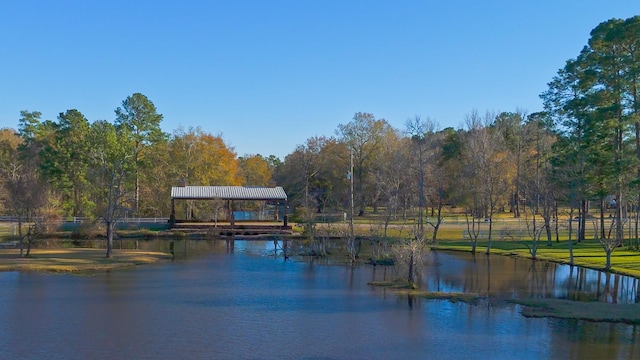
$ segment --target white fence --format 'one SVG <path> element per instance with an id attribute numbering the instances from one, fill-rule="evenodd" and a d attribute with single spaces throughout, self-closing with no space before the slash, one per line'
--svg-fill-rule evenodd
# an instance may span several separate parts
<path id="1" fill-rule="evenodd" d="M 498 240 L 505 241 L 503 240 L 519 241 L 526 240 L 530 239 L 530 238 L 526 230 L 518 229 L 514 230 L 508 229 L 501 230 L 492 230 L 492 238 Z M 477 230 L 477 240 L 487 240 L 489 234 L 488 230 Z M 467 230 L 462 230 L 462 240 L 473 240 L 473 235 Z"/>
<path id="2" fill-rule="evenodd" d="M 167 223 L 170 219 L 167 217 L 156 217 L 152 218 L 125 218 L 116 220 L 119 223 L 127 223 L 131 224 L 138 223 Z M 89 222 L 93 220 L 87 217 L 74 217 L 63 221 L 65 222 L 72 223 L 80 223 Z"/>
<path id="3" fill-rule="evenodd" d="M 8 223 L 10 224 L 1 225 L 0 228 L 0 234 L 5 235 L 17 235 L 17 224 L 13 223 Z"/>
<path id="4" fill-rule="evenodd" d="M 155 217 L 153 218 L 128 218 L 118 219 L 118 223 L 167 223 L 169 219 L 168 217 Z M 78 223 L 89 222 L 93 219 L 86 217 L 73 217 L 71 218 L 67 218 L 62 220 L 62 222 L 69 223 Z M 11 223 L 18 222 L 18 217 L 14 216 L 0 216 L 0 222 L 9 222 Z M 37 218 L 36 221 L 41 220 L 41 218 Z"/>
<path id="5" fill-rule="evenodd" d="M 533 240 L 532 234 L 527 229 L 494 229 L 492 232 L 492 240 L 509 241 L 529 241 Z M 569 231 L 565 228 L 560 228 L 557 234 L 555 229 L 552 229 L 551 234 L 553 240 L 555 240 L 557 235 L 564 239 L 568 238 Z M 478 230 L 477 235 L 477 240 L 483 241 L 488 240 L 488 230 Z M 472 240 L 474 235 L 467 230 L 462 230 L 462 240 Z M 545 231 L 544 233 L 538 234 L 539 240 L 544 241 L 548 239 Z M 577 239 L 577 227 L 574 227 L 573 232 L 573 239 Z"/>

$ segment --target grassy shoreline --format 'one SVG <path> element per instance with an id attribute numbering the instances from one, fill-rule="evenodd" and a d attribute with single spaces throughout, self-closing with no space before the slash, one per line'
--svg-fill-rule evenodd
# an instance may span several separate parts
<path id="1" fill-rule="evenodd" d="M 572 246 L 573 250 L 573 265 L 596 270 L 605 271 L 605 263 L 606 259 L 604 251 L 597 240 L 585 240 L 579 243 L 575 242 Z M 640 278 L 640 252 L 626 247 L 621 247 L 613 252 L 611 256 L 612 267 L 608 272 Z M 546 242 L 539 243 L 535 260 L 553 262 L 563 264 L 570 264 L 569 246 L 568 241 L 554 242 L 550 247 L 546 246 Z M 493 241 L 490 253 L 494 255 L 501 255 L 532 259 L 531 255 L 524 242 L 500 241 Z M 439 250 L 471 252 L 471 246 L 469 242 L 444 240 L 430 247 L 434 250 Z M 487 242 L 478 242 L 476 254 L 485 254 L 487 246 Z"/>
<path id="2" fill-rule="evenodd" d="M 67 272 L 71 273 L 82 272 L 103 271 L 164 261 L 171 259 L 171 255 L 159 252 L 114 249 L 112 258 L 106 258 L 104 249 L 78 248 L 32 249 L 29 257 L 19 257 L 19 249 L 0 249 L 0 271 L 29 271 L 52 272 Z"/>
<path id="3" fill-rule="evenodd" d="M 605 270 L 605 254 L 598 240 L 589 239 L 578 243 L 574 241 L 572 248 L 574 255 L 572 265 L 598 270 Z M 640 252 L 626 246 L 615 250 L 612 254 L 612 266 L 609 272 L 640 278 Z M 442 250 L 471 252 L 471 246 L 470 241 L 457 239 L 461 226 L 449 225 L 440 230 L 438 243 L 429 247 L 434 250 Z M 181 232 L 155 231 L 145 229 L 118 231 L 118 238 L 123 239 L 149 239 L 153 238 L 176 239 L 193 238 L 191 239 L 211 238 L 206 234 L 197 233 L 187 234 Z M 563 264 L 570 264 L 568 239 L 559 242 L 553 241 L 550 247 L 546 246 L 546 242 L 539 242 L 536 259 Z M 532 259 L 529 249 L 532 245 L 532 241 L 493 240 L 490 254 L 513 256 Z M 47 238 L 65 240 L 74 240 L 71 232 L 57 232 L 43 237 Z M 484 254 L 487 247 L 486 241 L 478 241 L 476 254 Z M 0 236 L 0 241 L 17 241 L 17 236 Z M 292 239 L 305 237 L 298 234 L 286 237 Z M 367 234 L 363 232 L 358 235 L 366 238 Z M 95 239 L 102 239 L 96 235 Z"/>

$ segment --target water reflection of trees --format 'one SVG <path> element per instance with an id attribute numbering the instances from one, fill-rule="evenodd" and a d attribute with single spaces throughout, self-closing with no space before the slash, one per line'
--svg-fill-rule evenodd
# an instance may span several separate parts
<path id="1" fill-rule="evenodd" d="M 550 329 L 552 329 L 550 358 L 583 359 L 627 359 L 638 358 L 640 350 L 634 345 L 640 343 L 640 333 L 638 327 L 624 324 L 593 322 L 572 319 L 552 319 Z M 600 346 L 583 346 L 586 344 L 597 344 Z M 629 346 L 620 346 L 620 344 L 629 344 Z"/>
<path id="2" fill-rule="evenodd" d="M 567 265 L 502 256 L 487 256 L 483 254 L 455 254 L 438 251 L 430 251 L 425 255 L 424 268 L 421 274 L 423 287 L 428 291 L 457 292 L 475 293 L 490 297 L 507 298 L 557 298 L 584 301 L 600 301 L 610 303 L 640 303 L 640 280 L 631 277 Z M 213 253 L 232 253 L 247 246 L 260 248 L 277 256 L 282 256 L 281 251 L 285 246 L 281 239 L 275 245 L 269 241 L 254 245 L 248 245 L 251 241 L 242 240 L 239 244 L 234 240 L 185 240 L 173 240 L 173 252 L 176 260 L 195 258 Z M 163 240 L 140 241 L 140 250 L 171 252 L 170 242 Z M 373 276 L 379 280 L 389 280 L 397 276 L 393 268 L 378 266 Z M 301 254 L 306 249 L 307 243 L 296 241 L 289 241 L 285 247 L 294 254 Z M 329 244 L 329 249 L 334 253 L 340 253 L 344 250 L 342 244 L 338 242 Z M 327 257 L 312 259 L 319 264 L 328 264 L 332 261 Z"/>
<path id="3" fill-rule="evenodd" d="M 639 293 L 640 281 L 631 277 L 572 266 L 520 258 L 466 254 L 456 254 L 432 252 L 428 258 L 423 283 L 428 291 L 445 291 L 475 293 L 490 297 L 494 296 L 516 298 L 556 298 L 586 301 L 600 301 L 610 303 L 640 303 Z"/>
<path id="4" fill-rule="evenodd" d="M 562 297 L 572 300 L 583 300 L 598 301 L 610 303 L 639 303 L 638 288 L 640 285 L 638 279 L 618 274 L 607 273 L 588 269 L 571 266 L 569 274 L 562 285 L 565 292 Z"/>
<path id="5" fill-rule="evenodd" d="M 482 255 L 474 255 L 462 268 L 462 286 L 461 291 L 481 294 L 490 297 L 494 295 L 513 297 L 548 297 L 554 290 L 555 273 L 553 269 L 554 264 L 516 259 L 493 257 Z M 454 274 L 450 279 L 445 276 L 444 282 L 456 282 L 458 277 Z"/>

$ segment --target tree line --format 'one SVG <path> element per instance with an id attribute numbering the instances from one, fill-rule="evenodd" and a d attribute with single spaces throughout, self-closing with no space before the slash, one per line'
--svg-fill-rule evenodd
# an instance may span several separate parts
<path id="1" fill-rule="evenodd" d="M 160 130 L 162 116 L 143 94 L 130 95 L 115 111 L 115 121 L 89 121 L 76 109 L 59 114 L 57 121 L 42 121 L 38 112 L 22 111 L 17 131 L 3 129 L 0 139 L 5 212 L 28 218 L 45 213 L 58 216 L 88 216 L 104 219 L 107 227 L 124 212 L 138 216 L 168 216 L 170 187 L 182 181 L 195 185 L 261 185 L 276 184 L 284 186 L 299 217 L 310 223 L 317 213 L 346 212 L 356 217 L 368 211 L 378 213 L 385 229 L 398 217 L 414 219 L 415 224 L 411 239 L 425 242 L 437 240 L 445 207 L 456 207 L 467 220 L 467 233 L 475 251 L 481 227 L 488 227 L 489 253 L 495 214 L 507 212 L 526 221 L 534 259 L 539 239 L 550 245 L 558 235 L 558 219 L 562 215 L 580 220 L 568 223 L 570 236 L 579 241 L 585 239 L 590 206 L 598 208 L 598 235 L 608 255 L 624 241 L 624 224 L 633 221 L 634 233 L 627 235 L 639 248 L 640 164 L 640 110 L 638 88 L 640 81 L 640 17 L 607 20 L 593 29 L 587 44 L 576 57 L 568 60 L 549 83 L 543 95 L 544 111 L 529 114 L 524 111 L 483 113 L 473 110 L 465 116 L 463 128 L 440 128 L 432 118 L 416 116 L 397 129 L 370 113 L 357 112 L 350 121 L 339 125 L 332 136 L 312 136 L 283 159 L 253 155 L 240 158 L 219 138 L 197 128 L 179 129 L 168 135 Z M 613 218 L 607 220 L 607 208 L 615 203 Z"/>
<path id="2" fill-rule="evenodd" d="M 2 196 L 3 212 L 18 217 L 19 221 L 34 225 L 34 219 L 45 219 L 44 223 L 69 217 L 85 217 L 104 220 L 110 245 L 115 222 L 124 217 L 166 217 L 170 212 L 170 187 L 179 184 L 207 185 L 212 184 L 265 186 L 269 184 L 272 170 L 279 160 L 273 156 L 249 155 L 238 157 L 232 148 L 227 145 L 221 137 L 212 135 L 199 128 L 180 128 L 169 134 L 162 131 L 160 125 L 163 118 L 151 100 L 141 93 L 135 93 L 124 100 L 121 106 L 115 109 L 115 118 L 112 122 L 101 120 L 90 122 L 80 111 L 73 109 L 60 113 L 56 121 L 41 119 L 41 113 L 36 111 L 21 111 L 17 129 L 0 129 L 0 178 L 3 189 Z M 37 229 L 32 225 L 25 236 L 30 237 Z M 20 238 L 23 239 L 22 226 L 18 226 Z"/>
<path id="3" fill-rule="evenodd" d="M 598 210 L 597 235 L 607 255 L 606 267 L 610 268 L 610 252 L 624 243 L 624 224 L 633 223 L 633 230 L 626 235 L 636 248 L 640 247 L 638 238 L 640 197 L 640 109 L 638 89 L 640 82 L 640 15 L 627 19 L 614 19 L 603 22 L 593 29 L 587 44 L 575 59 L 569 59 L 552 79 L 543 95 L 544 111 L 528 114 L 523 111 L 497 113 L 472 111 L 464 118 L 464 127 L 439 129 L 434 120 L 418 117 L 408 120 L 403 129 L 395 129 L 385 120 L 368 113 L 357 113 L 349 123 L 339 125 L 334 136 L 312 137 L 286 157 L 274 176 L 307 211 L 306 218 L 311 218 L 310 212 L 322 212 L 326 209 L 348 209 L 351 195 L 360 216 L 369 207 L 374 213 L 381 209 L 385 230 L 390 220 L 416 209 L 414 239 L 435 242 L 443 217 L 443 206 L 454 206 L 461 209 L 467 220 L 468 233 L 474 252 L 482 227 L 488 227 L 488 253 L 491 247 L 493 219 L 496 214 L 508 211 L 518 218 L 525 218 L 531 244 L 529 250 L 535 259 L 539 239 L 551 247 L 553 238 L 559 239 L 559 217 L 577 218 L 577 222 L 568 221 L 569 238 L 581 241 L 585 239 L 590 205 Z M 346 178 L 348 172 L 356 184 L 352 191 Z M 607 214 L 608 208 L 615 209 L 610 220 Z"/>

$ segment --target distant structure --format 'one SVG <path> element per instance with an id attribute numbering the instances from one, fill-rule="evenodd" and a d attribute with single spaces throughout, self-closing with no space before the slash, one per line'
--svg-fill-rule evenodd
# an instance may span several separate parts
<path id="1" fill-rule="evenodd" d="M 171 204 L 170 227 L 186 230 L 205 230 L 222 235 L 257 235 L 291 233 L 291 228 L 287 222 L 287 195 L 282 187 L 217 186 L 176 186 L 171 188 Z M 247 205 L 255 210 L 246 212 Z M 176 205 L 180 206 L 180 210 L 176 212 Z M 200 205 L 194 205 L 194 201 Z"/>

